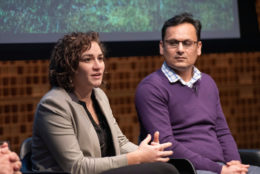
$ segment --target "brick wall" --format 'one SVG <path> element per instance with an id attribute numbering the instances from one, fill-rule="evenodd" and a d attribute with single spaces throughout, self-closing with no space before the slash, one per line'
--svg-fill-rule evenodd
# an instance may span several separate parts
<path id="1" fill-rule="evenodd" d="M 259 115 L 260 111 L 260 52 L 243 52 L 241 53 L 229 53 L 205 54 L 200 57 L 197 64 L 200 70 L 209 74 L 213 77 L 219 87 L 222 106 L 232 133 L 240 149 L 241 148 L 256 148 L 260 149 L 260 119 Z M 20 144 L 26 138 L 32 135 L 32 127 L 34 114 L 37 104 L 42 96 L 49 90 L 48 77 L 48 60 L 36 60 L 32 61 L 0 61 L 0 140 L 8 140 L 13 150 L 19 153 Z M 146 56 L 144 57 L 115 57 L 107 59 L 107 65 L 106 86 L 105 90 L 110 100 L 112 109 L 121 129 L 131 141 L 137 143 L 139 132 L 139 125 L 134 106 L 134 95 L 137 84 L 147 75 L 159 68 L 162 64 L 163 58 L 159 56 Z M 260 0 L 256 0 L 256 11 L 258 16 L 259 30 L 260 28 Z"/>

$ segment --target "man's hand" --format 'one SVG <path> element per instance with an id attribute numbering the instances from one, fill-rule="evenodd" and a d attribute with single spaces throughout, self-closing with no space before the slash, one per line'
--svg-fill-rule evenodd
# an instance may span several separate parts
<path id="1" fill-rule="evenodd" d="M 222 167 L 222 169 L 221 174 L 246 174 L 248 171 L 249 165 L 242 164 L 241 162 L 236 160 L 232 160 Z"/>

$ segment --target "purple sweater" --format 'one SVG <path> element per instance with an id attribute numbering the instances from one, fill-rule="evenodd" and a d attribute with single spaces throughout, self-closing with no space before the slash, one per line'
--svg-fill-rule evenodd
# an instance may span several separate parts
<path id="1" fill-rule="evenodd" d="M 177 158 L 185 158 L 190 160 L 197 170 L 206 170 L 220 173 L 222 167 L 216 162 L 221 162 L 225 163 L 232 160 L 240 160 L 240 158 L 236 144 L 231 134 L 221 107 L 218 90 L 214 81 L 209 75 L 202 73 L 202 78 L 195 83 L 193 89 L 183 85 L 179 82 L 171 84 L 160 69 L 145 78 L 138 86 L 136 93 L 135 103 L 141 127 L 141 138 L 143 139 L 148 133 L 153 134 L 157 129 L 160 133 L 160 143 L 168 142 L 172 142 L 173 145 L 171 149 L 175 152 L 172 157 Z"/>

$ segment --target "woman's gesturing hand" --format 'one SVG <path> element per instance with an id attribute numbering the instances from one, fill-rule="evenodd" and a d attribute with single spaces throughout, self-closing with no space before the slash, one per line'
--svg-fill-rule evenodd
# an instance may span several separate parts
<path id="1" fill-rule="evenodd" d="M 169 159 L 168 155 L 169 156 L 173 154 L 173 151 L 170 150 L 164 151 L 164 149 L 169 147 L 173 144 L 169 142 L 161 144 L 159 142 L 159 133 L 157 132 L 155 132 L 154 137 L 154 141 L 153 141 L 150 146 L 149 143 L 151 140 L 151 136 L 149 133 L 147 136 L 141 143 L 136 151 L 132 152 L 127 154 L 128 160 L 128 164 L 135 164 L 147 162 L 154 162 L 158 161 L 163 162 L 167 162 Z"/>

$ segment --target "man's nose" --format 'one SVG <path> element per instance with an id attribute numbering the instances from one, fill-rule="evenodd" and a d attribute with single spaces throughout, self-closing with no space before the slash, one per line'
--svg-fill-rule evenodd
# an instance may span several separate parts
<path id="1" fill-rule="evenodd" d="M 177 47 L 178 50 L 183 50 L 184 48 L 182 41 L 181 43 L 180 41 Z"/>
<path id="2" fill-rule="evenodd" d="M 184 47 L 182 42 L 179 42 L 178 46 L 177 47 L 177 52 L 181 52 L 181 53 L 184 51 Z"/>

